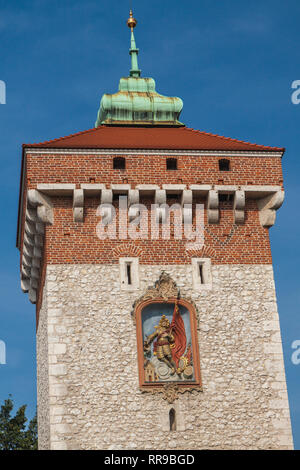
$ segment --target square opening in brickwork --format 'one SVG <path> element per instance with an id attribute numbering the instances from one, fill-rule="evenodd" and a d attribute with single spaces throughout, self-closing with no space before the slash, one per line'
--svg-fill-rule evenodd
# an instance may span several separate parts
<path id="1" fill-rule="evenodd" d="M 175 158 L 168 158 L 166 161 L 166 166 L 167 170 L 177 170 L 177 159 Z"/>
<path id="2" fill-rule="evenodd" d="M 120 170 L 125 170 L 126 168 L 126 161 L 124 157 L 115 157 L 113 160 L 113 169 Z"/>
<path id="3" fill-rule="evenodd" d="M 230 171 L 230 160 L 226 159 L 223 159 L 219 160 L 219 171 Z"/>

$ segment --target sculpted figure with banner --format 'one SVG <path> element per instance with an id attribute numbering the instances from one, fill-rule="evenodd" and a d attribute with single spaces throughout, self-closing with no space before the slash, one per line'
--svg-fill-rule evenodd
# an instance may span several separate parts
<path id="1" fill-rule="evenodd" d="M 184 322 L 180 313 L 177 303 L 175 303 L 171 325 L 167 317 L 163 314 L 160 319 L 158 326 L 155 326 L 155 331 L 148 336 L 144 343 L 144 350 L 146 354 L 151 352 L 151 344 L 154 340 L 153 347 L 153 354 L 161 363 L 165 363 L 168 367 L 172 376 L 176 373 L 179 379 L 182 379 L 181 374 L 191 362 L 191 351 L 190 344 L 186 351 L 187 340 Z M 148 360 L 145 364 L 148 365 Z"/>

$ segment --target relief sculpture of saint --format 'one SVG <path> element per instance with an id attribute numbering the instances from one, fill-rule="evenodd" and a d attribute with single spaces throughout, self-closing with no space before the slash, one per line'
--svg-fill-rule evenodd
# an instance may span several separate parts
<path id="1" fill-rule="evenodd" d="M 187 338 L 185 324 L 179 310 L 178 304 L 176 302 L 171 323 L 165 314 L 161 314 L 158 325 L 154 327 L 155 331 L 148 335 L 144 341 L 144 362 L 145 378 L 146 382 L 179 381 L 193 380 L 193 372 L 191 343 L 187 343 Z"/>

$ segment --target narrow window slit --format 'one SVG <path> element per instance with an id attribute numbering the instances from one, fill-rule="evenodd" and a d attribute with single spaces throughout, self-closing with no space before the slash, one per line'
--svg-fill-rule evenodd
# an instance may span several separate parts
<path id="1" fill-rule="evenodd" d="M 126 265 L 127 281 L 128 285 L 131 285 L 132 284 L 131 271 L 131 263 L 127 263 Z"/>
<path id="2" fill-rule="evenodd" d="M 169 412 L 169 419 L 170 427 L 170 431 L 176 431 L 176 412 L 174 408 L 172 408 Z"/>
<path id="3" fill-rule="evenodd" d="M 199 263 L 199 271 L 200 283 L 203 284 L 204 284 L 203 268 L 203 264 Z"/>

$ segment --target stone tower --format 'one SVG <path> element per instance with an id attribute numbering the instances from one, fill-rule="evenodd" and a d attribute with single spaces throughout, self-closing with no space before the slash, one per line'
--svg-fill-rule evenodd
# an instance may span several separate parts
<path id="1" fill-rule="evenodd" d="M 21 286 L 36 306 L 37 331 L 39 449 L 291 449 L 293 445 L 269 237 L 269 231 L 284 197 L 281 164 L 284 149 L 253 144 L 187 128 L 178 120 L 183 104 L 179 98 L 164 97 L 156 92 L 154 79 L 141 77 L 137 59 L 138 53 L 133 32 L 136 22 L 131 13 L 128 23 L 131 30 L 131 68 L 129 77 L 121 78 L 118 94 L 103 95 L 95 128 L 45 143 L 24 145 L 21 182 L 17 244 L 21 254 Z"/>

